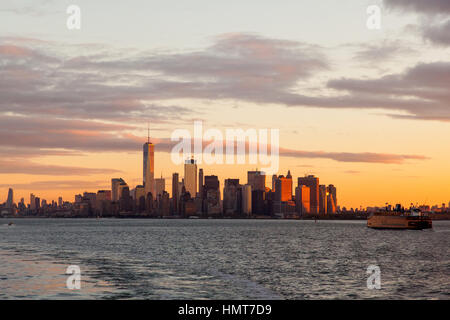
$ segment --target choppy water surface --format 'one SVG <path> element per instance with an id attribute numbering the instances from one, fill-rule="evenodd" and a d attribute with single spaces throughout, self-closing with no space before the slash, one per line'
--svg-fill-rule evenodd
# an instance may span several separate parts
<path id="1" fill-rule="evenodd" d="M 364 221 L 317 221 L 235 220 L 154 220 L 76 219 L 16 219 L 13 226 L 6 225 L 10 220 L 0 219 L 0 299 L 235 299 L 363 299 L 367 298 L 396 299 L 450 299 L 450 222 L 433 221 L 433 230 L 415 231 L 372 230 L 367 228 Z M 66 289 L 66 268 L 70 265 L 80 265 L 82 279 L 81 290 Z M 378 265 L 381 270 L 381 290 L 367 290 L 368 265 Z"/>

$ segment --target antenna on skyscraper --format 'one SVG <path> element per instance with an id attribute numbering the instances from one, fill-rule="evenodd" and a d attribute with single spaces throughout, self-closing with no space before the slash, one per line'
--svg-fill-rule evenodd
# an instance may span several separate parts
<path id="1" fill-rule="evenodd" d="M 147 123 L 148 129 L 148 143 L 150 143 L 150 141 L 149 138 L 150 140 L 149 136 L 150 138 L 149 129 L 149 122 Z"/>

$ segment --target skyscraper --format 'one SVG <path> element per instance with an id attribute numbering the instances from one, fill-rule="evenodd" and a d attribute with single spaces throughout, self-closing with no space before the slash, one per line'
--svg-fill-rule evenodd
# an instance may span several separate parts
<path id="1" fill-rule="evenodd" d="M 203 191 L 204 178 L 203 178 L 204 176 L 203 169 L 199 169 L 199 184 L 198 186 L 200 197 L 202 197 Z"/>
<path id="2" fill-rule="evenodd" d="M 276 182 L 276 181 L 278 177 L 276 174 L 273 174 L 272 177 L 272 192 L 275 192 Z"/>
<path id="3" fill-rule="evenodd" d="M 327 214 L 334 214 L 336 213 L 336 209 L 335 202 L 331 193 L 328 190 L 327 195 Z"/>
<path id="4" fill-rule="evenodd" d="M 131 211 L 132 207 L 132 198 L 130 195 L 130 191 L 129 186 L 125 183 L 123 184 L 121 184 L 120 191 L 120 196 L 119 205 L 120 211 L 127 212 Z"/>
<path id="5" fill-rule="evenodd" d="M 327 195 L 328 197 L 327 187 L 324 185 L 320 185 L 319 188 L 319 213 L 322 214 L 327 214 Z"/>
<path id="6" fill-rule="evenodd" d="M 41 202 L 39 197 L 35 197 L 35 208 L 36 210 L 40 209 L 41 205 Z"/>
<path id="7" fill-rule="evenodd" d="M 299 185 L 295 190 L 295 195 L 296 211 L 301 215 L 308 214 L 310 211 L 310 188 L 304 185 Z"/>
<path id="8" fill-rule="evenodd" d="M 119 201 L 121 194 L 119 191 L 120 184 L 126 182 L 121 178 L 113 178 L 111 181 L 111 187 L 112 201 L 115 202 Z"/>
<path id="9" fill-rule="evenodd" d="M 290 179 L 291 188 L 290 193 L 291 193 L 291 197 L 292 197 L 293 191 L 293 181 L 292 176 L 290 171 L 289 169 L 286 177 L 288 179 Z"/>
<path id="10" fill-rule="evenodd" d="M 292 179 L 286 178 L 288 177 L 279 176 L 276 181 L 275 188 L 275 200 L 278 201 L 291 201 L 292 199 Z"/>
<path id="11" fill-rule="evenodd" d="M 177 215 L 179 211 L 179 174 L 177 173 L 173 173 L 172 178 L 172 206 L 174 214 Z"/>
<path id="12" fill-rule="evenodd" d="M 96 200 L 105 201 L 111 201 L 111 191 L 109 190 L 99 190 L 97 191 Z"/>
<path id="13" fill-rule="evenodd" d="M 196 160 L 192 159 L 188 160 L 186 160 L 184 166 L 184 185 L 187 193 L 188 192 L 189 192 L 191 197 L 195 198 L 197 190 L 197 164 Z"/>
<path id="14" fill-rule="evenodd" d="M 264 172 L 260 171 L 248 171 L 248 184 L 252 186 L 252 191 L 257 191 L 257 190 L 266 192 L 265 191 L 265 179 L 266 177 Z"/>
<path id="15" fill-rule="evenodd" d="M 333 200 L 334 207 L 337 208 L 337 191 L 335 186 L 331 184 L 327 186 L 330 197 L 330 198 L 334 199 Z"/>
<path id="16" fill-rule="evenodd" d="M 36 205 L 35 196 L 32 192 L 30 195 L 30 209 L 32 210 L 36 210 Z"/>
<path id="17" fill-rule="evenodd" d="M 154 171 L 154 145 L 150 141 L 149 134 L 148 136 L 148 140 L 143 146 L 143 183 L 145 190 L 146 196 L 150 191 L 155 199 Z"/>
<path id="18" fill-rule="evenodd" d="M 251 186 L 247 184 L 248 185 L 244 185 L 242 189 L 242 213 L 246 215 L 251 215 L 252 211 L 252 193 Z"/>
<path id="19" fill-rule="evenodd" d="M 10 208 L 9 209 L 13 207 L 14 200 L 13 199 L 13 189 L 11 188 L 9 188 L 8 193 L 8 195 L 6 203 L 6 208 Z"/>
<path id="20" fill-rule="evenodd" d="M 229 216 L 239 214 L 242 206 L 240 202 L 241 197 L 239 194 L 240 190 L 239 186 L 239 179 L 225 179 L 225 185 L 223 191 L 223 210 L 224 214 Z"/>
<path id="21" fill-rule="evenodd" d="M 204 186 L 203 190 L 204 196 L 203 194 L 204 204 L 204 213 L 207 213 L 209 215 L 218 215 L 221 213 L 220 196 L 220 183 L 218 177 L 214 175 L 209 176 L 205 176 Z"/>
<path id="22" fill-rule="evenodd" d="M 300 177 L 298 179 L 298 186 L 304 185 L 310 188 L 310 210 L 311 214 L 315 214 L 319 213 L 319 178 L 314 176 L 315 175 L 308 175 L 310 176 Z"/>
<path id="23" fill-rule="evenodd" d="M 155 192 L 155 196 L 158 197 L 159 195 L 163 195 L 163 194 L 165 190 L 165 180 L 161 175 L 161 178 L 157 178 L 155 181 L 155 185 L 156 189 Z"/>
<path id="24" fill-rule="evenodd" d="M 122 179 L 121 180 L 121 181 L 117 189 L 118 191 L 118 201 L 120 201 L 123 195 L 123 190 L 127 188 L 129 190 L 127 191 L 128 193 L 127 197 L 128 196 L 130 192 L 128 184 Z"/>

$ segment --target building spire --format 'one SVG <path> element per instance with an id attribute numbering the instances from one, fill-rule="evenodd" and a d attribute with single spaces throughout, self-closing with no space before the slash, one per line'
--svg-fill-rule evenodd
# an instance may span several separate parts
<path id="1" fill-rule="evenodd" d="M 148 143 L 150 143 L 150 135 L 149 122 L 147 123 L 148 131 Z"/>

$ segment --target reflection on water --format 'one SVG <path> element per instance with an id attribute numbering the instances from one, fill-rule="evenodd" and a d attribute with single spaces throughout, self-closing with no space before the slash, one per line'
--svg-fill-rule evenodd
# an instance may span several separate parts
<path id="1" fill-rule="evenodd" d="M 363 221 L 296 221 L 208 220 L 162 220 L 16 219 L 14 227 L 0 222 L 0 299 L 20 298 L 25 299 L 136 299 L 351 299 L 378 298 L 449 299 L 450 275 L 449 242 L 450 222 L 433 222 L 434 230 L 414 231 L 384 231 L 368 229 Z M 81 290 L 66 289 L 66 268 L 70 265 L 80 265 L 82 279 Z M 367 277 L 366 270 L 369 265 L 378 265 L 381 269 L 382 290 L 369 290 L 366 286 Z"/>
<path id="2" fill-rule="evenodd" d="M 1 259 L 0 264 L 1 275 L 0 280 L 0 298 L 31 299 L 73 299 L 82 298 L 88 295 L 94 297 L 101 297 L 106 293 L 109 286 L 106 282 L 82 277 L 81 282 L 82 291 L 67 289 L 66 282 L 68 275 L 64 274 L 68 265 L 59 264 L 48 260 L 41 256 L 36 256 L 28 254 L 20 254 L 16 252 L 6 251 L 1 251 L 0 254 Z"/>

